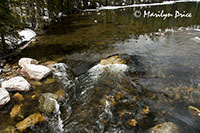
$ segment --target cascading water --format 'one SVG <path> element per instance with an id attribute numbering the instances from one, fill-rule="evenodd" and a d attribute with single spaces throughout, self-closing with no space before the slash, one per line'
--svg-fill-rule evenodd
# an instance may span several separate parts
<path id="1" fill-rule="evenodd" d="M 64 131 L 63 127 L 64 127 L 63 123 L 63 119 L 62 121 L 60 114 L 61 116 L 60 105 L 59 104 L 55 99 L 51 98 L 49 99 L 52 100 L 55 104 L 55 116 L 53 116 L 57 119 L 56 123 L 55 123 L 53 124 L 54 128 L 53 130 L 54 130 L 60 133 L 63 133 Z M 56 124 L 57 126 L 54 125 Z"/>
<path id="2" fill-rule="evenodd" d="M 66 89 L 68 87 L 71 88 L 74 84 L 72 82 L 73 77 L 74 77 L 73 75 L 66 64 L 62 63 L 57 63 L 52 65 L 53 75 L 57 77 L 58 77 L 58 79 L 62 82 Z"/>
<path id="3" fill-rule="evenodd" d="M 119 114 L 115 114 L 118 108 L 120 111 L 125 110 L 131 106 L 137 106 L 133 99 L 138 95 L 137 90 L 133 84 L 134 80 L 133 82 L 127 73 L 130 67 L 125 64 L 115 64 L 105 65 L 97 64 L 97 65 L 88 70 L 88 72 L 78 77 L 79 84 L 76 89 L 76 98 L 73 105 L 71 105 L 73 111 L 71 115 L 68 119 L 64 120 L 64 126 L 65 132 L 103 132 L 110 132 L 114 131 L 125 132 L 127 129 L 123 126 L 128 126 L 125 120 L 132 117 L 136 117 L 132 110 L 126 118 L 120 118 Z M 115 127 L 116 122 L 122 123 L 119 127 Z M 132 130 L 130 127 L 129 131 Z M 141 107 L 133 109 L 138 109 Z M 108 124 L 110 127 L 108 128 Z"/>

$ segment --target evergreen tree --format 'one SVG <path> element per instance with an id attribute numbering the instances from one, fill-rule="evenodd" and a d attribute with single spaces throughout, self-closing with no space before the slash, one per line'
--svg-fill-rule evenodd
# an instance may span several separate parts
<path id="1" fill-rule="evenodd" d="M 13 1 L 11 0 L 4 0 L 0 2 L 0 51 L 2 52 L 6 52 L 10 45 L 15 45 L 17 40 L 18 39 L 20 38 L 17 32 L 17 30 L 21 28 L 22 26 L 21 22 L 20 21 L 19 17 L 16 13 L 12 12 L 11 8 L 13 4 L 14 5 L 18 3 L 17 2 L 16 0 Z"/>

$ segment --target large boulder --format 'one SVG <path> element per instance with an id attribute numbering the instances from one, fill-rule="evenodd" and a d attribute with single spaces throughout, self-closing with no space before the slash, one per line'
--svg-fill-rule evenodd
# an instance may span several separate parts
<path id="1" fill-rule="evenodd" d="M 0 105 L 4 105 L 10 101 L 10 96 L 7 90 L 3 88 L 0 88 Z"/>
<path id="2" fill-rule="evenodd" d="M 114 56 L 110 57 L 106 59 L 101 59 L 100 62 L 101 65 L 105 65 L 116 64 L 126 64 L 126 60 L 123 59 L 117 56 Z"/>
<path id="3" fill-rule="evenodd" d="M 3 88 L 9 91 L 29 91 L 31 87 L 31 86 L 23 77 L 19 76 L 15 77 L 14 77 L 6 81 L 2 82 L 2 88 Z"/>
<path id="4" fill-rule="evenodd" d="M 18 61 L 18 65 L 23 68 L 28 64 L 38 64 L 38 61 L 34 59 L 30 58 L 22 58 Z"/>
<path id="5" fill-rule="evenodd" d="M 21 69 L 21 74 L 31 79 L 40 80 L 46 77 L 51 74 L 51 69 L 50 69 L 47 67 L 42 65 L 28 64 L 26 66 Z"/>
<path id="6" fill-rule="evenodd" d="M 160 124 L 159 124 L 150 129 L 150 133 L 179 133 L 179 129 L 178 129 L 177 125 L 171 122 L 165 122 Z"/>
<path id="7" fill-rule="evenodd" d="M 40 111 L 48 114 L 49 113 L 53 112 L 55 109 L 55 101 L 53 100 L 58 100 L 59 97 L 57 95 L 50 93 L 45 93 L 41 95 L 39 99 L 39 107 Z"/>
<path id="8" fill-rule="evenodd" d="M 41 115 L 43 114 L 37 113 L 35 113 L 31 115 L 26 118 L 22 121 L 16 124 L 17 129 L 21 132 L 22 132 L 26 129 L 32 126 L 33 126 L 38 123 L 41 122 L 45 121 L 45 118 Z"/>

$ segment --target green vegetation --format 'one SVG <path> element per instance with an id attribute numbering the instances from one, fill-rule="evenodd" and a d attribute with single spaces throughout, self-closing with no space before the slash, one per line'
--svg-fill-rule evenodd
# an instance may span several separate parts
<path id="1" fill-rule="evenodd" d="M 22 27 L 20 20 L 19 22 L 19 15 L 12 11 L 10 7 L 10 6 L 14 6 L 18 3 L 14 1 L 4 0 L 0 2 L 0 35 L 1 39 L 0 44 L 0 51 L 2 52 L 6 52 L 7 48 L 8 48 L 8 44 L 11 44 L 16 43 L 16 38 L 19 38 L 18 32 L 16 31 Z"/>

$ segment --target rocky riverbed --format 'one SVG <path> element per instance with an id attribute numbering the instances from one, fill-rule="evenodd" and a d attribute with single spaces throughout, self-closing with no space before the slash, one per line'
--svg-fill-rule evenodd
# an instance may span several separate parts
<path id="1" fill-rule="evenodd" d="M 181 100 L 187 103 L 192 103 L 184 110 L 188 112 L 191 118 L 197 121 L 200 119 L 199 115 L 200 113 L 199 109 L 192 104 L 198 102 L 197 95 L 200 93 L 195 88 L 188 88 L 184 90 L 179 88 L 165 91 L 168 93 L 158 94 L 146 90 L 138 83 L 134 79 L 141 73 L 135 69 L 139 66 L 139 57 L 124 54 L 111 56 L 105 59 L 101 59 L 98 64 L 94 66 L 84 74 L 85 76 L 74 77 L 67 65 L 63 63 L 48 64 L 47 66 L 39 65 L 37 60 L 29 58 L 23 58 L 18 61 L 19 66 L 13 68 L 18 68 L 18 73 L 13 75 L 16 71 L 16 69 L 10 69 L 12 74 L 8 76 L 7 71 L 1 74 L 9 77 L 2 82 L 1 89 L 0 104 L 1 102 L 1 110 L 5 112 L 5 115 L 0 118 L 4 119 L 7 114 L 7 121 L 11 121 L 11 123 L 8 122 L 6 128 L 2 128 L 2 132 L 15 132 L 30 131 L 32 127 L 36 126 L 40 127 L 40 123 L 53 124 L 58 123 L 57 128 L 53 128 L 49 131 L 58 132 L 77 132 L 84 131 L 87 126 L 87 130 L 100 132 L 104 130 L 108 132 L 113 132 L 117 130 L 121 132 L 127 132 L 141 130 L 148 132 L 154 132 L 158 133 L 163 132 L 168 132 L 175 133 L 183 131 L 180 126 L 172 122 L 159 122 L 157 126 L 156 124 L 155 118 L 164 115 L 169 115 L 173 116 L 175 106 L 168 107 L 168 110 L 162 108 L 170 103 L 173 104 Z M 26 72 L 26 66 L 32 64 L 37 65 L 42 69 L 34 69 L 31 71 Z M 62 112 L 66 119 L 61 119 L 58 106 L 57 104 L 61 104 L 63 108 L 70 108 Z M 116 124 L 118 128 L 111 126 Z M 49 129 L 43 129 L 46 133 Z M 152 105 L 153 101 L 158 101 Z M 160 110 L 159 112 L 155 112 L 155 110 Z M 38 77 L 39 73 L 39 78 L 32 77 L 34 76 Z M 105 90 L 102 88 L 108 88 Z M 63 85 L 58 85 L 58 83 Z M 106 125 L 109 127 L 104 127 Z"/>

